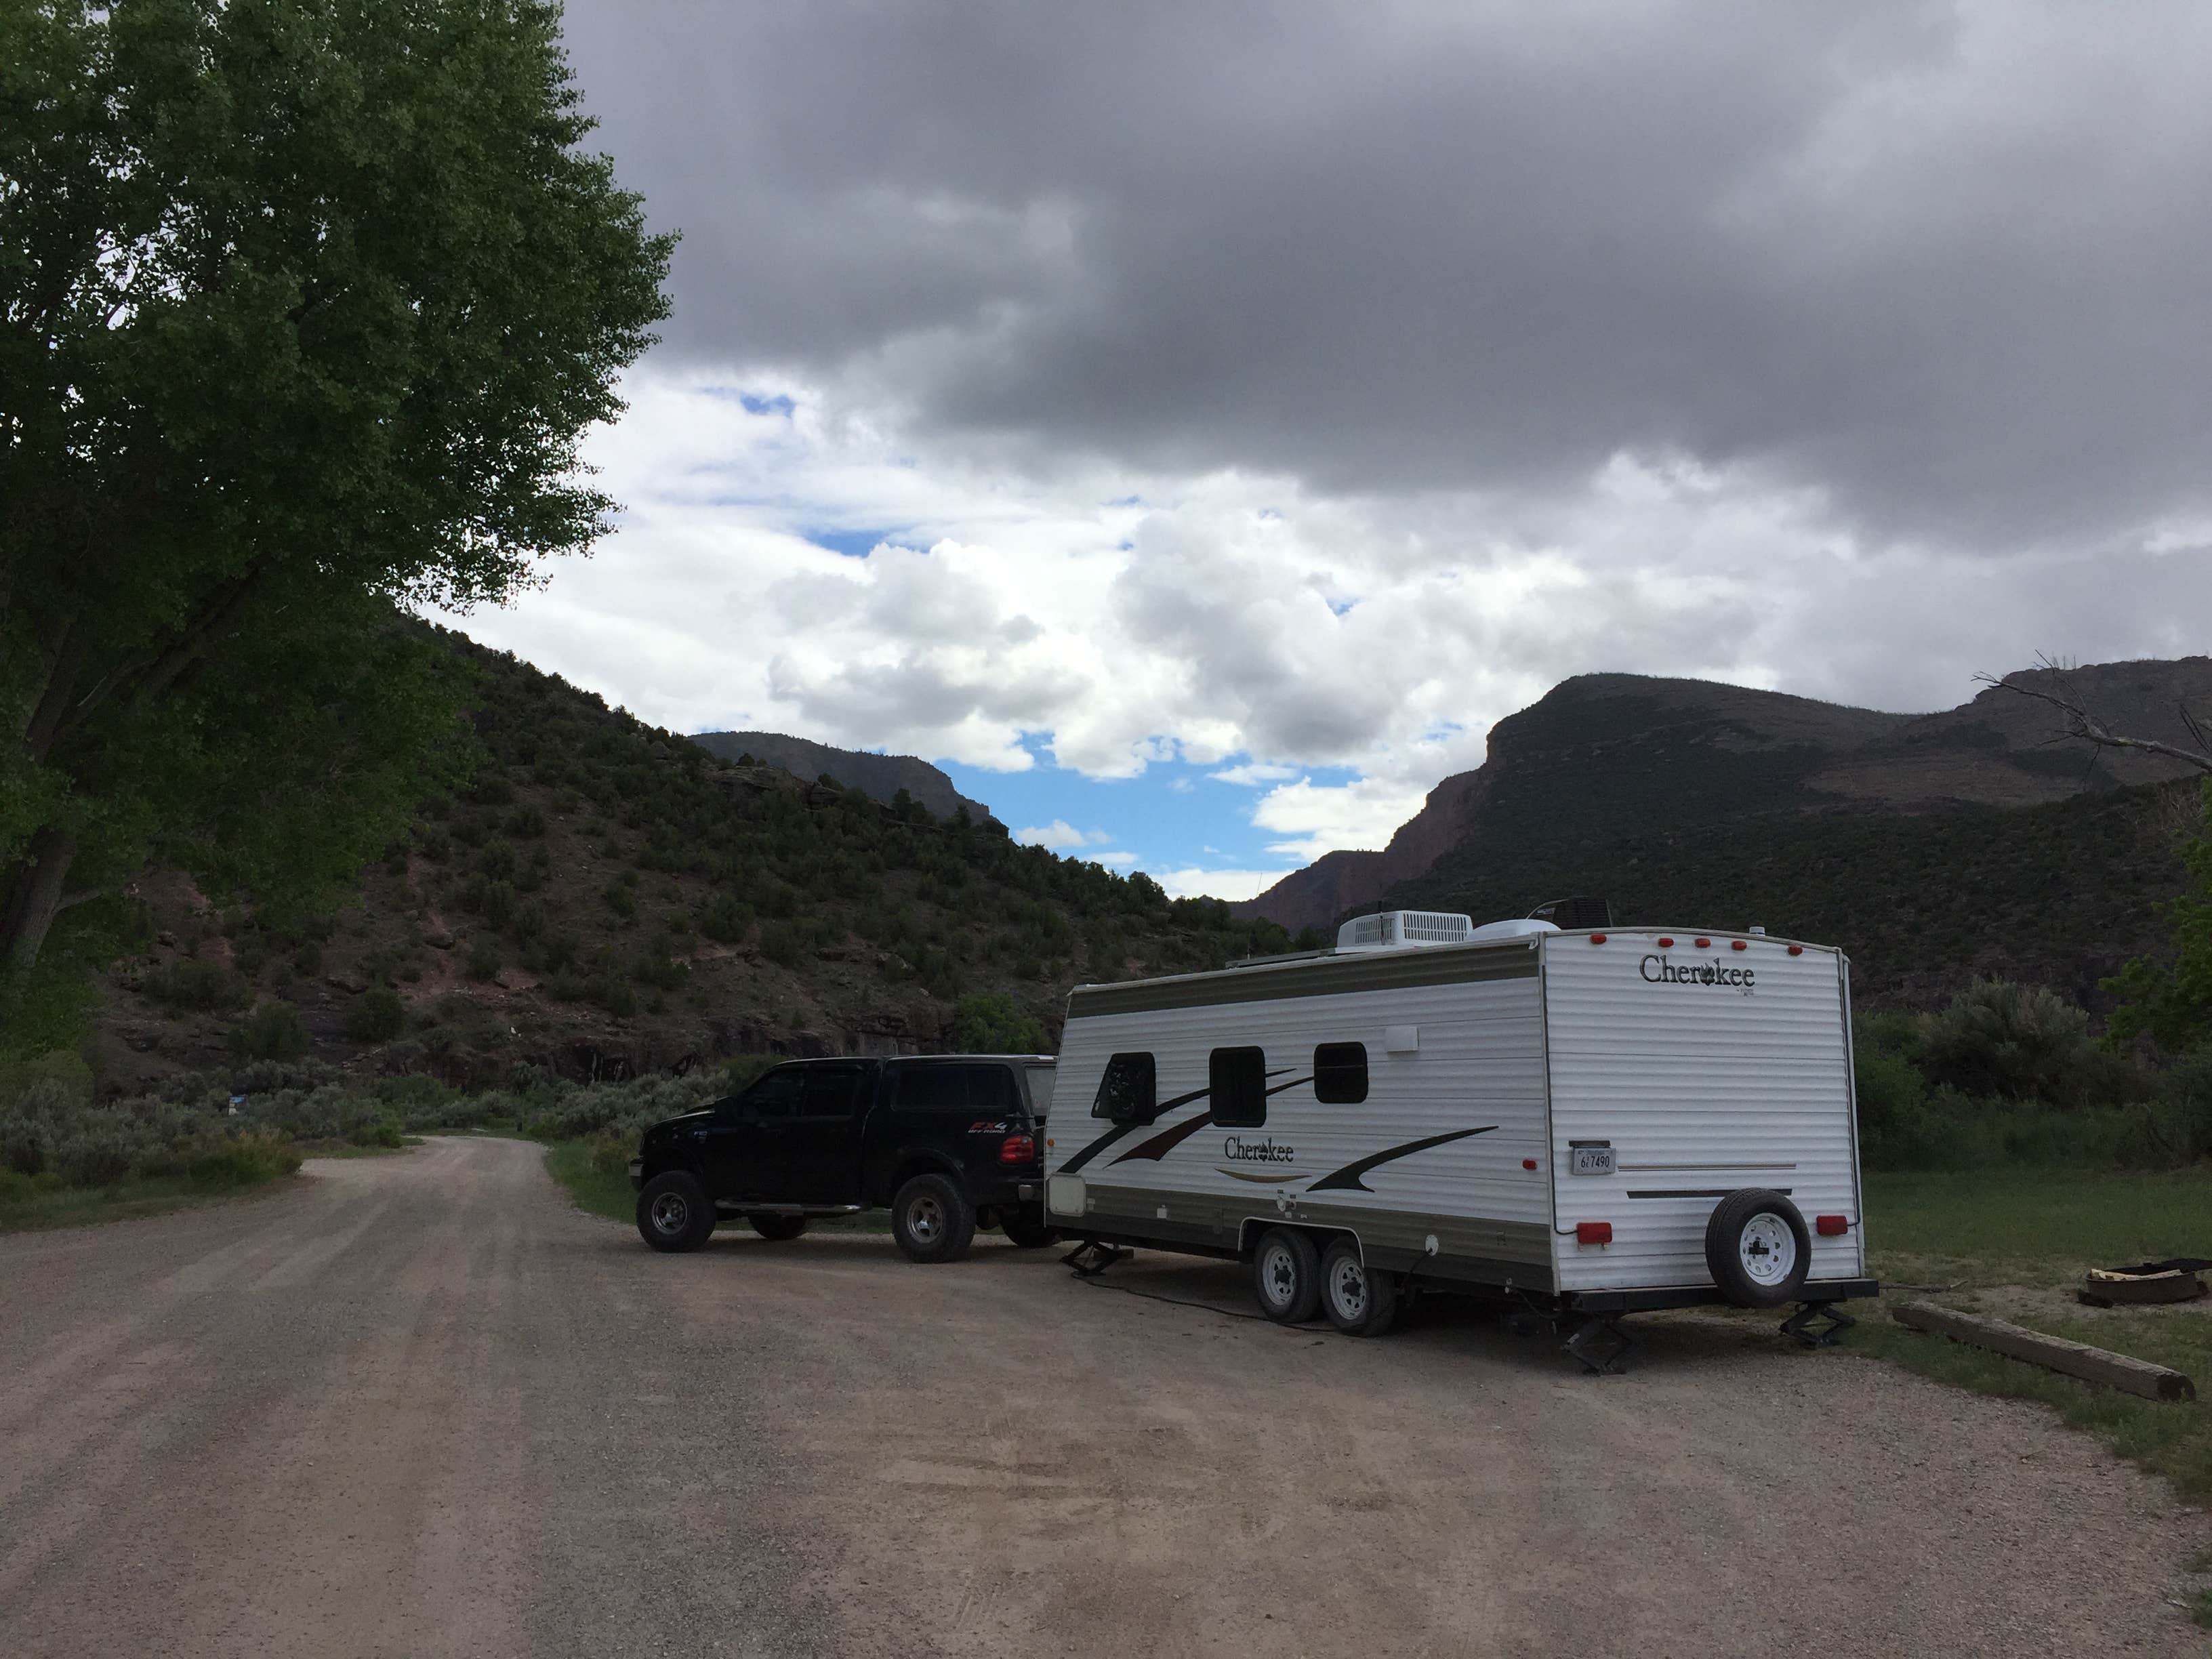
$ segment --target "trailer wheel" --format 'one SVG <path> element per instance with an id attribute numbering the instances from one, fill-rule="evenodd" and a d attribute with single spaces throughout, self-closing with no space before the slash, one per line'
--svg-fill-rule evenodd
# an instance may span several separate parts
<path id="1" fill-rule="evenodd" d="M 951 1261 L 967 1254 L 976 1226 L 974 1210 L 954 1182 L 944 1175 L 927 1173 L 914 1176 L 899 1188 L 891 1207 L 894 1241 L 908 1259 L 923 1264 Z"/>
<path id="2" fill-rule="evenodd" d="M 1340 1332 L 1355 1337 L 1378 1337 L 1388 1333 L 1395 1322 L 1400 1300 L 1397 1275 L 1367 1267 L 1358 1247 L 1349 1240 L 1340 1239 L 1331 1244 L 1321 1263 L 1321 1305 L 1330 1323 Z"/>
<path id="3" fill-rule="evenodd" d="M 716 1223 L 715 1212 L 698 1180 L 686 1171 L 674 1170 L 663 1173 L 645 1184 L 635 1206 L 635 1221 L 641 1237 L 653 1249 L 665 1253 L 693 1251 L 702 1248 L 711 1236 Z"/>
<path id="4" fill-rule="evenodd" d="M 1310 1239 L 1301 1231 L 1275 1227 L 1261 1237 L 1253 1260 L 1255 1296 L 1263 1312 L 1271 1319 L 1284 1324 L 1298 1324 L 1312 1319 L 1317 1309 L 1322 1292 L 1318 1253 Z"/>
<path id="5" fill-rule="evenodd" d="M 756 1212 L 747 1215 L 747 1221 L 756 1233 L 764 1239 L 775 1242 L 784 1242 L 798 1238 L 807 1230 L 808 1218 L 802 1216 Z"/>
<path id="6" fill-rule="evenodd" d="M 1705 1259 L 1715 1284 L 1732 1304 L 1747 1308 L 1771 1308 L 1797 1299 L 1810 1267 L 1810 1237 L 1801 1213 L 1787 1196 L 1768 1189 L 1742 1189 L 1723 1197 L 1709 1218 L 1705 1234 Z"/>

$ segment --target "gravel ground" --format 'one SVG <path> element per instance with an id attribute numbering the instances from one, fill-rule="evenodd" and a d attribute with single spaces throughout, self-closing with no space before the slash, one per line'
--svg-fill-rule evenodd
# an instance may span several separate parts
<path id="1" fill-rule="evenodd" d="M 311 1163 L 308 1182 L 268 1200 L 112 1226 L 0 1239 L 0 1654 L 346 1655 L 551 1654 L 1273 1655 L 2197 1654 L 2208 1644 L 2177 1607 L 2212 1528 L 2038 1407 L 1963 1395 L 1841 1353 L 1798 1354 L 1740 1321 L 1650 1319 L 1629 1377 L 1587 1379 L 1549 1345 L 1449 1310 L 1426 1310 L 1379 1344 L 1224 1316 L 1246 1307 L 1237 1269 L 1145 1255 L 1096 1286 L 1073 1284 L 1050 1257 L 988 1241 L 953 1267 L 911 1267 L 878 1236 L 816 1237 L 780 1246 L 729 1233 L 695 1257 L 653 1257 L 625 1230 L 568 1210 L 523 1143 L 445 1139 L 400 1158 Z"/>

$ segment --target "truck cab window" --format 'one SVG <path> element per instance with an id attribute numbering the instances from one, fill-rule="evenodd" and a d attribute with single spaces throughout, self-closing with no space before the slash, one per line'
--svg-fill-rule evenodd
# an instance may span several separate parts
<path id="1" fill-rule="evenodd" d="M 1094 1102 L 1091 1115 L 1118 1122 L 1150 1123 L 1158 1114 L 1155 1057 L 1150 1052 L 1115 1053 L 1109 1059 Z"/>
<path id="2" fill-rule="evenodd" d="M 1359 1103 L 1367 1100 L 1369 1091 L 1368 1061 L 1364 1045 L 1359 1042 L 1318 1044 L 1313 1056 L 1314 1086 L 1316 1099 L 1322 1103 Z"/>
<path id="3" fill-rule="evenodd" d="M 793 1067 L 769 1072 L 738 1097 L 734 1103 L 739 1110 L 762 1118 L 785 1119 L 793 1115 L 807 1084 L 805 1068 Z"/>
<path id="4" fill-rule="evenodd" d="M 1256 1047 L 1213 1048 L 1209 1057 L 1208 1081 L 1213 1120 L 1217 1125 L 1238 1127 L 1263 1127 L 1267 1114 L 1267 1079 L 1265 1050 Z"/>
<path id="5" fill-rule="evenodd" d="M 957 1068 L 968 1074 L 968 1104 L 970 1108 L 994 1114 L 1016 1115 L 1024 1109 L 1015 1078 L 1006 1066 L 996 1065 L 978 1065 Z"/>
<path id="6" fill-rule="evenodd" d="M 804 1087 L 794 1115 L 808 1118 L 844 1120 L 851 1116 L 861 1067 L 837 1066 L 810 1067 L 804 1075 Z"/>

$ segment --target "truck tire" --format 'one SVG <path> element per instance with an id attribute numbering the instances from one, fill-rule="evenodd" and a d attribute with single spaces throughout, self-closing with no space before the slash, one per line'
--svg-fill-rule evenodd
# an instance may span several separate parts
<path id="1" fill-rule="evenodd" d="M 892 1230 L 897 1247 L 912 1261 L 923 1263 L 945 1262 L 958 1259 L 969 1250 L 976 1224 L 973 1208 L 956 1183 L 945 1176 L 927 1172 L 912 1177 L 899 1188 L 892 1206 Z"/>
<path id="2" fill-rule="evenodd" d="M 747 1221 L 756 1233 L 764 1239 L 775 1242 L 784 1242 L 798 1238 L 807 1230 L 808 1218 L 802 1215 L 756 1213 L 747 1215 Z"/>
<path id="3" fill-rule="evenodd" d="M 641 1188 L 635 1208 L 636 1225 L 644 1242 L 655 1250 L 665 1253 L 696 1251 L 706 1243 L 715 1228 L 716 1214 L 700 1182 L 688 1172 L 672 1170 L 654 1177 Z"/>
<path id="4" fill-rule="evenodd" d="M 1000 1224 L 1007 1238 L 1018 1249 L 1031 1249 L 1044 1248 L 1059 1242 L 1060 1233 L 1044 1221 L 1041 1206 L 1007 1207 L 1001 1212 Z"/>
<path id="5" fill-rule="evenodd" d="M 1358 1337 L 1376 1337 L 1386 1334 L 1395 1322 L 1399 1304 L 1397 1275 L 1366 1267 L 1358 1247 L 1347 1238 L 1334 1242 L 1322 1256 L 1320 1270 L 1321 1308 L 1332 1326 L 1344 1334 Z"/>
<path id="6" fill-rule="evenodd" d="M 1301 1324 L 1313 1318 L 1321 1297 L 1319 1255 L 1312 1242 L 1302 1231 L 1273 1227 L 1261 1236 L 1252 1257 L 1255 1298 L 1268 1318 L 1282 1324 Z"/>
<path id="7" fill-rule="evenodd" d="M 1786 1195 L 1767 1189 L 1741 1189 L 1722 1199 L 1709 1218 L 1705 1238 L 1705 1258 L 1713 1281 L 1729 1302 L 1744 1308 L 1772 1308 L 1798 1298 L 1810 1267 L 1810 1236 L 1800 1212 Z"/>

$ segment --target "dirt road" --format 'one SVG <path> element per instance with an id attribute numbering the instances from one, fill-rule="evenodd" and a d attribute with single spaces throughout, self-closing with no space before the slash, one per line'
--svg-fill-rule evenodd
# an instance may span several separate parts
<path id="1" fill-rule="evenodd" d="M 653 1257 L 629 1231 L 569 1211 L 523 1143 L 447 1139 L 402 1157 L 316 1164 L 297 1189 L 267 1200 L 99 1229 L 0 1239 L 0 1652 L 11 1656 L 864 1655 L 1267 1655 L 2203 1654 L 2206 1643 L 2174 1607 L 2205 1522 L 2036 1410 L 1959 1395 L 1852 1358 L 1779 1352 L 1715 1322 L 1655 1322 L 1634 1375 L 1587 1380 L 1549 1346 L 1466 1316 L 1424 1317 L 1382 1343 L 1359 1343 L 1073 1283 L 1050 1256 L 987 1243 L 955 1267 L 911 1267 L 879 1237 L 813 1237 L 780 1246 L 726 1233 L 695 1257 Z M 1116 1274 L 1127 1290 L 1243 1306 L 1236 1270 L 1150 1256 Z"/>

